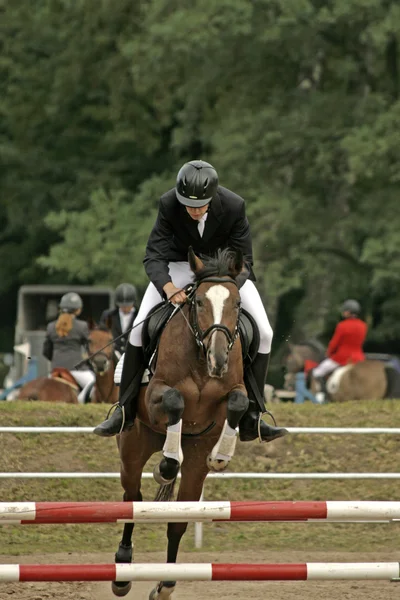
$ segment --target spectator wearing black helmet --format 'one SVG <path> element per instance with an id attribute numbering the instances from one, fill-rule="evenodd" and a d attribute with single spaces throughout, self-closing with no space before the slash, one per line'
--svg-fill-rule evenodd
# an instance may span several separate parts
<path id="1" fill-rule="evenodd" d="M 87 401 L 95 381 L 95 376 L 86 362 L 78 370 L 73 367 L 83 359 L 83 351 L 87 351 L 89 334 L 88 324 L 84 321 L 77 318 L 82 311 L 83 305 L 81 297 L 76 292 L 70 292 L 62 296 L 59 306 L 60 313 L 57 319 L 48 323 L 46 336 L 43 347 L 43 354 L 51 363 L 51 369 L 62 368 L 69 370 L 81 389 L 77 399 L 81 404 Z"/>
<path id="2" fill-rule="evenodd" d="M 138 304 L 137 293 L 135 286 L 129 283 L 122 283 L 115 289 L 115 300 L 116 308 L 105 310 L 101 316 L 100 323 L 110 329 L 114 339 L 122 334 L 130 330 L 136 317 Z M 115 347 L 116 353 L 120 355 L 124 352 L 129 335 L 128 334 L 115 341 Z"/>
<path id="3" fill-rule="evenodd" d="M 254 317 L 260 333 L 260 342 L 258 354 L 252 366 L 259 392 L 263 398 L 264 387 L 273 333 L 264 307 L 254 283 L 252 247 L 251 235 L 243 198 L 219 184 L 217 172 L 211 164 L 200 160 L 193 160 L 183 165 L 177 176 L 176 186 L 161 197 L 156 221 L 147 243 L 144 264 L 150 282 L 145 293 L 137 316 L 126 347 L 120 385 L 120 404 L 109 418 L 93 430 L 97 435 L 106 436 L 115 435 L 132 424 L 135 418 L 137 398 L 144 369 L 144 359 L 141 340 L 142 328 L 140 324 L 154 306 L 163 300 L 173 298 L 174 305 L 186 302 L 186 294 L 182 289 L 194 279 L 188 261 L 188 250 L 191 246 L 196 254 L 212 256 L 219 250 L 228 248 L 240 250 L 243 254 L 246 267 L 237 279 L 240 292 L 242 307 Z M 241 441 L 249 441 L 258 437 L 259 407 L 249 391 L 250 400 L 248 412 L 241 419 L 239 427 Z M 281 428 L 272 427 L 261 420 L 260 433 L 263 441 L 271 441 L 287 432 Z"/>
<path id="4" fill-rule="evenodd" d="M 359 316 L 361 312 L 361 307 L 358 301 L 353 299 L 349 299 L 344 301 L 341 307 L 341 311 L 342 319 L 335 328 L 335 332 L 328 345 L 327 352 L 327 356 L 312 372 L 313 377 L 319 381 L 322 392 L 321 401 L 325 393 L 325 382 L 324 378 L 340 366 L 365 360 L 365 356 L 363 350 L 363 346 L 367 333 L 367 325 Z"/>

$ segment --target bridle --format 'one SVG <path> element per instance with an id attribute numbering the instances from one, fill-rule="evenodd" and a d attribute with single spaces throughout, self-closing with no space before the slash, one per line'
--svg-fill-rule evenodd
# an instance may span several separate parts
<path id="1" fill-rule="evenodd" d="M 204 283 L 209 282 L 222 284 L 227 283 L 233 284 L 238 287 L 235 279 L 228 277 L 207 277 L 195 283 L 189 293 L 189 313 L 190 325 L 197 345 L 206 355 L 207 349 L 204 343 L 204 339 L 213 331 L 221 331 L 226 337 L 228 341 L 228 352 L 230 352 L 239 334 L 240 306 L 239 309 L 237 319 L 233 331 L 230 331 L 229 328 L 222 324 L 214 323 L 205 330 L 202 330 L 199 325 L 196 299 L 196 293 L 199 287 Z"/>
<path id="2" fill-rule="evenodd" d="M 105 359 L 105 366 L 103 370 L 102 371 L 98 370 L 95 360 L 94 362 L 91 356 L 88 360 L 88 361 L 92 368 L 95 374 L 101 376 L 105 374 L 109 369 L 112 362 L 112 357 L 111 357 L 103 351 L 99 351 L 101 352 L 96 353 L 96 356 L 104 357 Z"/>
<path id="3" fill-rule="evenodd" d="M 114 355 L 114 350 L 111 355 L 107 354 L 103 349 L 97 352 L 96 352 L 88 357 L 88 362 L 92 368 L 96 376 L 102 377 L 109 371 L 111 364 L 113 364 L 115 353 Z M 102 402 L 108 403 L 109 400 L 113 392 L 114 386 L 114 382 L 112 378 L 110 389 L 109 389 L 108 393 L 104 393 L 104 390 L 99 386 L 97 386 L 97 393 L 100 394 Z M 105 357 L 105 362 L 104 369 L 100 371 L 97 366 L 96 361 L 92 360 L 96 356 Z"/>

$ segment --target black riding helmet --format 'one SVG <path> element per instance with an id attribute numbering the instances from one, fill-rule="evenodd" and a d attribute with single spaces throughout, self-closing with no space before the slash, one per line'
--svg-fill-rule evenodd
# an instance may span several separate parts
<path id="1" fill-rule="evenodd" d="M 341 312 L 349 312 L 355 315 L 359 315 L 361 312 L 361 307 L 358 301 L 353 299 L 349 299 L 345 301 L 344 301 L 341 307 Z"/>
<path id="2" fill-rule="evenodd" d="M 210 202 L 216 194 L 218 186 L 218 174 L 212 165 L 206 162 L 199 160 L 193 160 L 183 165 L 177 175 L 176 190 L 176 195 L 179 202 L 186 206 L 194 208 L 201 208 Z"/>
<path id="3" fill-rule="evenodd" d="M 137 293 L 136 288 L 132 284 L 126 283 L 122 283 L 116 288 L 115 293 L 115 302 L 116 306 L 121 307 L 135 305 L 137 304 Z"/>

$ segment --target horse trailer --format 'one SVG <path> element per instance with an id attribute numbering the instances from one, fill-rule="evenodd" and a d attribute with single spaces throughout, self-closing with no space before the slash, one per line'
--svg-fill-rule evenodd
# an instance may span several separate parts
<path id="1" fill-rule="evenodd" d="M 83 309 L 79 318 L 88 321 L 99 322 L 102 311 L 113 307 L 114 291 L 111 287 L 84 286 L 74 285 L 25 285 L 19 288 L 17 303 L 17 317 L 16 321 L 13 378 L 15 382 L 27 373 L 30 359 L 35 359 L 37 371 L 37 376 L 47 376 L 49 369 L 49 364 L 47 360 L 42 354 L 42 349 L 48 323 L 57 318 L 59 301 L 66 292 L 76 292 L 81 296 L 83 303 Z"/>

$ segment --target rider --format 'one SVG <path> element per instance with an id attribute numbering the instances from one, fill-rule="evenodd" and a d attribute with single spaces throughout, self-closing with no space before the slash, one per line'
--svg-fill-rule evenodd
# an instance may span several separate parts
<path id="1" fill-rule="evenodd" d="M 244 200 L 233 192 L 219 185 L 217 172 L 208 162 L 193 160 L 183 165 L 178 174 L 175 188 L 168 191 L 160 199 L 158 216 L 147 243 L 144 265 L 150 281 L 144 296 L 134 325 L 144 320 L 151 309 L 165 298 L 171 299 L 174 304 L 184 303 L 187 298 L 183 288 L 194 279 L 188 263 L 188 250 L 190 245 L 197 254 L 214 255 L 218 249 L 228 248 L 239 249 L 243 252 L 245 268 L 237 278 L 242 306 L 254 317 L 260 332 L 259 350 L 252 367 L 257 386 L 262 398 L 269 359 L 273 332 L 259 294 L 254 284 L 252 245 L 249 225 L 246 214 Z M 126 351 L 121 380 L 119 405 L 110 417 L 93 431 L 102 436 L 115 435 L 134 420 L 136 412 L 136 400 L 144 368 L 144 362 L 141 337 L 142 325 L 132 329 Z M 260 410 L 255 398 L 250 397 L 249 409 L 241 420 L 239 428 L 241 441 L 249 441 L 258 437 L 258 421 Z M 270 426 L 261 420 L 260 431 L 263 440 L 270 441 L 285 434 L 286 430 Z"/>
<path id="2" fill-rule="evenodd" d="M 81 391 L 78 396 L 78 401 L 83 404 L 86 400 L 86 396 L 94 385 L 95 379 L 95 375 L 89 368 L 86 362 L 81 366 L 79 370 L 74 369 L 74 365 L 82 361 L 82 348 L 87 349 L 88 345 L 89 331 L 87 323 L 84 321 L 76 318 L 82 312 L 83 304 L 81 297 L 76 292 L 69 292 L 62 296 L 59 306 L 60 313 L 57 319 L 48 323 L 46 336 L 43 346 L 43 354 L 51 363 L 51 369 L 63 368 L 69 371 L 81 388 Z"/>
<path id="3" fill-rule="evenodd" d="M 337 325 L 333 336 L 329 343 L 327 350 L 327 357 L 316 367 L 312 371 L 312 376 L 317 379 L 321 387 L 322 393 L 325 393 L 325 377 L 340 366 L 365 360 L 365 356 L 362 348 L 367 334 L 367 324 L 359 318 L 361 312 L 361 308 L 359 302 L 353 299 L 348 299 L 341 305 L 341 313 L 343 320 Z"/>
<path id="4" fill-rule="evenodd" d="M 102 314 L 100 320 L 100 324 L 105 325 L 110 329 L 114 338 L 119 338 L 115 343 L 115 347 L 118 357 L 125 351 L 128 335 L 119 337 L 128 330 L 129 331 L 136 317 L 138 304 L 136 287 L 129 283 L 122 283 L 115 289 L 115 300 L 116 308 L 105 310 Z"/>

